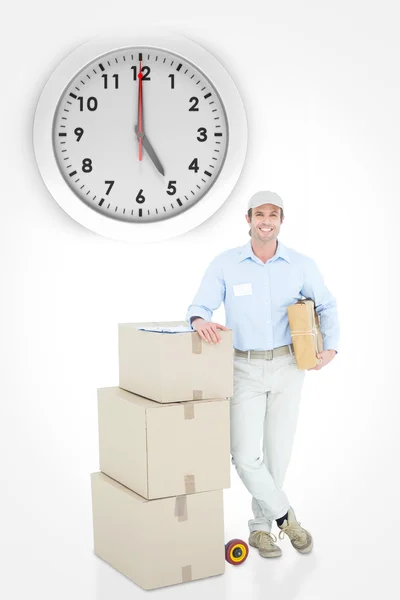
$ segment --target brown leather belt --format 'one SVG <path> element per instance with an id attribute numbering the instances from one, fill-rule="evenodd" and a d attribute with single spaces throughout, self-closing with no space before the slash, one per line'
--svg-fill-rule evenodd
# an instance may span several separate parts
<path id="1" fill-rule="evenodd" d="M 239 357 L 248 358 L 272 360 L 275 357 L 281 356 L 287 354 L 294 354 L 293 344 L 291 344 L 264 351 L 253 350 L 243 351 L 234 348 L 234 355 Z"/>

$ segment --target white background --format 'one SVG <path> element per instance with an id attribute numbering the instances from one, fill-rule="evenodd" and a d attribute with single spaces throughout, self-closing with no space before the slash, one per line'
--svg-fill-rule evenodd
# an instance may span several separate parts
<path id="1" fill-rule="evenodd" d="M 249 195 L 261 189 L 275 190 L 285 201 L 287 215 L 280 235 L 284 243 L 314 257 L 338 303 L 342 328 L 340 354 L 323 371 L 307 373 L 297 434 L 285 488 L 298 517 L 314 536 L 316 549 L 308 556 L 299 555 L 285 538 L 282 558 L 267 561 L 253 549 L 243 566 L 227 566 L 225 575 L 152 592 L 159 597 L 260 598 L 323 600 L 384 596 L 398 589 L 399 499 L 399 397 L 397 388 L 399 324 L 397 272 L 399 207 L 398 181 L 400 105 L 398 11 L 395 1 L 277 2 L 200 2 L 70 1 L 66 6 L 43 1 L 14 3 L 1 15 L 1 126 L 1 400 L 0 404 L 1 490 L 1 595 L 9 600 L 18 598 L 107 600 L 143 597 L 148 594 L 93 555 L 89 473 L 98 469 L 96 388 L 118 384 L 117 323 L 130 321 L 183 319 L 207 265 L 218 252 L 248 242 L 245 208 Z M 115 32 L 140 19 L 185 34 L 211 51 L 231 73 L 243 97 L 248 116 L 249 146 L 243 174 L 230 198 L 210 220 L 184 236 L 157 244 L 134 246 L 105 239 L 87 231 L 67 216 L 50 196 L 37 169 L 32 148 L 32 122 L 38 97 L 48 77 L 68 52 L 97 34 Z M 224 492 L 226 541 L 236 536 L 246 539 L 251 498 L 233 470 L 232 487 Z M 222 308 L 213 318 L 225 322 Z"/>

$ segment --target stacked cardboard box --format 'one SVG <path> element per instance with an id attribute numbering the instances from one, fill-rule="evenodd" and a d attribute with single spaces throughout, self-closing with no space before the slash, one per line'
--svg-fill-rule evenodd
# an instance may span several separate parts
<path id="1" fill-rule="evenodd" d="M 223 506 L 223 489 L 230 487 L 230 440 L 229 409 L 233 388 L 232 331 L 221 331 L 222 343 L 215 345 L 203 343 L 197 332 L 175 333 L 171 334 L 142 331 L 140 327 L 188 325 L 185 321 L 164 323 L 132 323 L 119 325 L 119 386 L 98 389 L 100 472 L 92 474 L 92 488 L 94 547 L 95 553 L 144 589 L 152 589 L 220 574 L 225 570 Z"/>

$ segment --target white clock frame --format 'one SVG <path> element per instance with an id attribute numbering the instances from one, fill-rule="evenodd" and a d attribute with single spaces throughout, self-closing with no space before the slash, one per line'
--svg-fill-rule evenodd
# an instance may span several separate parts
<path id="1" fill-rule="evenodd" d="M 147 31 L 140 30 L 128 35 L 98 36 L 78 47 L 61 62 L 47 81 L 39 98 L 34 118 L 33 135 L 34 151 L 38 167 L 44 182 L 50 193 L 62 209 L 76 221 L 93 232 L 112 239 L 127 242 L 148 242 L 164 240 L 184 233 L 199 225 L 212 216 L 222 205 L 230 195 L 238 180 L 245 161 L 247 146 L 247 122 L 244 106 L 238 90 L 230 75 L 217 59 L 200 45 L 179 34 L 157 30 L 153 27 Z M 209 79 L 219 95 L 225 110 L 228 126 L 228 144 L 224 163 L 216 180 L 208 191 L 191 207 L 177 215 L 161 221 L 147 223 L 123 222 L 101 214 L 83 202 L 68 185 L 59 169 L 54 151 L 52 138 L 54 117 L 59 100 L 67 87 L 80 71 L 93 61 L 112 51 L 137 47 L 147 47 L 173 52 L 190 62 Z"/>

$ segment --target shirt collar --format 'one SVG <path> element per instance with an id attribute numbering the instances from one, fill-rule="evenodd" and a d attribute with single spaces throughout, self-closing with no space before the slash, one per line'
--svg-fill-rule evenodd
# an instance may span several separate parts
<path id="1" fill-rule="evenodd" d="M 239 258 L 239 263 L 246 259 L 250 258 L 258 263 L 265 264 L 253 253 L 251 241 L 250 239 L 242 248 Z M 266 262 L 272 262 L 280 258 L 285 260 L 290 263 L 290 259 L 287 247 L 278 240 L 277 243 L 277 247 L 275 255 Z"/>

